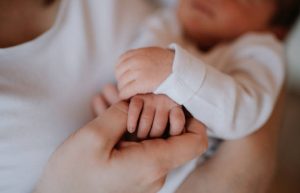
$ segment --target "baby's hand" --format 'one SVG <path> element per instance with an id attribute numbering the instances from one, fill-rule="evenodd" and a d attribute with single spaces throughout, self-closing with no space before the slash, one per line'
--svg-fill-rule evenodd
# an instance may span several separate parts
<path id="1" fill-rule="evenodd" d="M 127 99 L 138 94 L 143 94 L 150 93 L 154 92 L 157 87 L 168 77 L 172 70 L 172 65 L 174 57 L 174 52 L 170 50 L 156 47 L 151 47 L 149 48 L 143 48 L 130 51 L 126 53 L 121 56 L 116 67 L 116 77 L 118 82 L 118 86 L 120 93 L 120 97 L 123 99 Z"/>
<path id="2" fill-rule="evenodd" d="M 99 115 L 103 113 L 108 108 L 112 105 L 120 101 L 119 94 L 117 87 L 113 84 L 109 84 L 105 86 L 104 86 L 102 91 L 101 92 L 101 93 L 94 97 L 92 104 L 95 115 Z"/>
<path id="3" fill-rule="evenodd" d="M 178 135 L 182 133 L 184 129 L 185 121 L 185 116 L 181 106 L 176 103 L 166 96 L 162 95 L 146 94 L 148 95 L 138 95 L 133 97 L 130 102 L 128 114 L 128 120 L 127 122 L 128 132 L 133 133 L 137 130 L 137 134 L 138 138 L 143 139 L 149 136 L 153 138 L 162 136 L 166 129 L 168 122 L 170 123 L 170 135 Z"/>

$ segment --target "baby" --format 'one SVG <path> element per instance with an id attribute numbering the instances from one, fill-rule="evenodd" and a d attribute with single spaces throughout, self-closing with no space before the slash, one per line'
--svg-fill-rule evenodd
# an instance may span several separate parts
<path id="1" fill-rule="evenodd" d="M 166 132 L 168 121 L 170 125 L 169 135 L 178 135 L 184 131 L 185 118 L 181 105 L 194 117 L 207 126 L 209 136 L 227 140 L 241 138 L 254 132 L 267 121 L 271 113 L 285 78 L 285 64 L 282 46 L 279 40 L 283 39 L 299 14 L 299 0 L 223 0 L 210 2 L 206 0 L 181 0 L 176 10 L 170 9 L 160 11 L 146 21 L 131 50 L 121 56 L 116 66 L 116 76 L 120 99 L 130 99 L 128 122 L 128 129 L 130 133 L 137 132 L 138 138 L 159 137 Z"/>

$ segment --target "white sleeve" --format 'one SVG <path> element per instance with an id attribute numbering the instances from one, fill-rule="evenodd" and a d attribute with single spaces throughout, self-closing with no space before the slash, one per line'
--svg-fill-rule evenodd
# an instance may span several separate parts
<path id="1" fill-rule="evenodd" d="M 239 51 L 236 57 L 230 59 L 230 69 L 225 73 L 205 63 L 177 45 L 174 44 L 170 47 L 175 50 L 175 57 L 173 65 L 173 71 L 169 77 L 161 84 L 155 92 L 157 94 L 165 94 L 178 103 L 182 105 L 197 119 L 201 121 L 208 127 L 208 131 L 211 136 L 217 137 L 223 139 L 235 139 L 243 137 L 253 132 L 262 126 L 268 119 L 273 109 L 274 104 L 284 81 L 285 71 L 284 63 L 280 54 L 269 48 L 263 46 L 249 47 Z"/>

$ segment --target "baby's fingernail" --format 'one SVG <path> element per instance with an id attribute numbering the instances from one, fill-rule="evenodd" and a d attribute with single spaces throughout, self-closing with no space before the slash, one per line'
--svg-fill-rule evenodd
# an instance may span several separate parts
<path id="1" fill-rule="evenodd" d="M 134 133 L 135 132 L 135 128 L 133 127 L 129 127 L 128 129 L 129 133 Z"/>

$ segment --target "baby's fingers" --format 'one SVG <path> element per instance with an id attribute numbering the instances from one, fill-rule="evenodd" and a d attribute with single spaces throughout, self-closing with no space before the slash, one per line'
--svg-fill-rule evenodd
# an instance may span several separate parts
<path id="1" fill-rule="evenodd" d="M 175 135 L 179 135 L 183 132 L 185 124 L 185 118 L 184 113 L 181 107 L 179 106 L 175 106 L 177 107 L 172 108 L 170 112 L 169 118 L 170 122 L 170 135 L 175 136 Z"/>
<path id="2" fill-rule="evenodd" d="M 147 103 L 145 103 L 143 107 L 143 111 L 140 117 L 139 122 L 139 126 L 137 134 L 138 138 L 142 139 L 146 138 L 149 134 L 150 130 L 152 126 L 153 121 L 155 112 L 155 108 L 152 106 L 151 105 L 147 105 Z"/>
<path id="3" fill-rule="evenodd" d="M 166 129 L 169 117 L 169 113 L 167 109 L 157 109 L 155 113 L 155 115 L 151 131 L 150 132 L 150 137 L 154 138 L 159 137 L 161 137 Z"/>
<path id="4" fill-rule="evenodd" d="M 121 58 L 117 65 L 116 64 L 115 75 L 117 79 L 117 80 L 125 73 L 129 70 L 131 69 L 132 64 L 126 60 L 125 60 Z"/>
<path id="5" fill-rule="evenodd" d="M 123 74 L 121 76 L 118 80 L 118 88 L 119 90 L 123 90 L 124 87 L 133 81 L 136 80 L 137 76 L 137 75 L 136 71 L 133 71 L 129 70 L 127 71 Z"/>
<path id="6" fill-rule="evenodd" d="M 143 108 L 143 100 L 141 98 L 137 97 L 133 97 L 131 100 L 129 105 L 128 116 L 127 126 L 129 134 L 130 133 L 134 133 L 136 130 L 137 125 L 141 112 Z"/>

